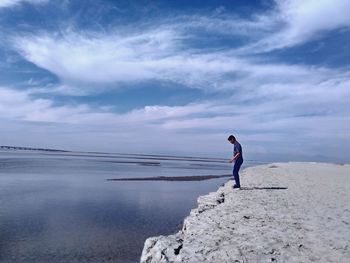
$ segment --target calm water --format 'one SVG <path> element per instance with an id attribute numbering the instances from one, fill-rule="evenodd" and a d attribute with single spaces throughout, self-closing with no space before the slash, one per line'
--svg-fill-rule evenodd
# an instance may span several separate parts
<path id="1" fill-rule="evenodd" d="M 181 228 L 183 220 L 196 205 L 198 196 L 215 190 L 229 178 L 224 178 L 193 182 L 132 181 L 132 182 L 109 181 L 105 179 L 127 177 L 213 175 L 229 174 L 231 170 L 230 165 L 217 159 L 176 158 L 163 156 L 81 153 L 53 153 L 0 151 L 0 262 L 139 262 L 140 257 L 145 239 L 151 236 L 173 234 Z"/>

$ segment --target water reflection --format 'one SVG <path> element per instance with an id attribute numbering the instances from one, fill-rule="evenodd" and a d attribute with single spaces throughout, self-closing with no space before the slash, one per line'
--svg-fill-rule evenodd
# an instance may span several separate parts
<path id="1" fill-rule="evenodd" d="M 196 206 L 197 197 L 217 189 L 217 187 L 229 179 L 223 178 L 197 182 L 166 182 L 158 181 L 112 182 L 106 181 L 107 178 L 161 176 L 182 176 L 214 174 L 225 174 L 231 170 L 229 164 L 217 161 L 210 163 L 203 159 L 187 161 L 183 158 L 153 157 L 159 159 L 150 161 L 147 156 L 123 156 L 76 154 L 0 152 L 0 262 L 138 262 L 146 238 L 150 236 L 171 234 L 177 231 L 190 210 Z M 157 163 L 157 165 L 143 165 L 147 162 Z"/>

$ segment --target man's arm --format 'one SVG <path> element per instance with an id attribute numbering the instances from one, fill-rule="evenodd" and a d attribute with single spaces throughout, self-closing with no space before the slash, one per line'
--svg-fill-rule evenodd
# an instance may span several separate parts
<path id="1" fill-rule="evenodd" d="M 231 158 L 229 162 L 231 163 L 237 159 L 240 155 L 240 152 L 238 152 L 232 157 L 234 158 Z"/>

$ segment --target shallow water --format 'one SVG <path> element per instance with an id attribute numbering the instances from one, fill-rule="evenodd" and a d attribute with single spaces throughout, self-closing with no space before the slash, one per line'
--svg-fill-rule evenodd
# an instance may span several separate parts
<path id="1" fill-rule="evenodd" d="M 196 205 L 198 196 L 215 190 L 229 178 L 224 178 L 193 182 L 145 181 L 109 181 L 105 179 L 132 177 L 214 175 L 231 174 L 231 166 L 219 159 L 205 159 L 162 156 L 129 155 L 121 154 L 27 152 L 13 151 L 0 151 L 0 262 L 139 262 L 140 257 L 145 239 L 151 236 L 166 235 L 177 232 L 182 225 L 183 220 Z"/>

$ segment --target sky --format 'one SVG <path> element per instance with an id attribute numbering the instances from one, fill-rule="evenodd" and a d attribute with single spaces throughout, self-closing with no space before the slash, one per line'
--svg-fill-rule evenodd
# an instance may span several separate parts
<path id="1" fill-rule="evenodd" d="M 226 138 L 233 133 L 242 145 L 246 160 L 293 161 L 319 161 L 350 162 L 350 29 L 350 0 L 215 0 L 172 1 L 132 0 L 0 0 L 0 145 L 8 145 L 90 151 L 230 157 L 232 149 Z"/>

